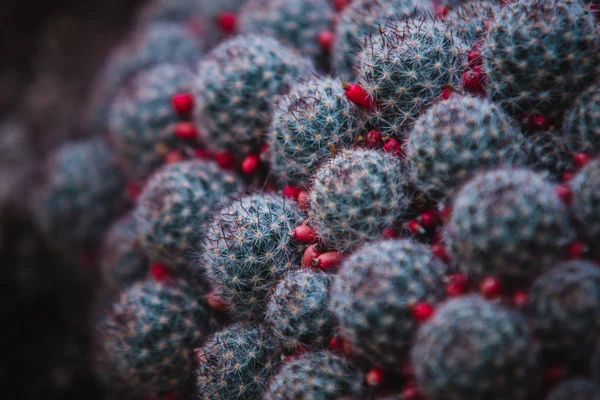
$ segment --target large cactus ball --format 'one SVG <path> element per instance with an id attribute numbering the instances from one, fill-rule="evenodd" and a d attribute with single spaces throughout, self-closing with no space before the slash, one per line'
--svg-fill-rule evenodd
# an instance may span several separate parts
<path id="1" fill-rule="evenodd" d="M 525 318 L 513 311 L 485 300 L 481 297 L 471 295 L 450 300 L 437 310 L 433 318 L 421 327 L 412 350 L 412 359 L 419 387 L 428 400 L 455 399 L 468 400 L 507 399 L 523 400 L 531 398 L 540 383 L 538 371 L 538 354 Z"/>
<path id="2" fill-rule="evenodd" d="M 312 69 L 311 63 L 283 45 L 276 40 L 265 36 L 243 35 L 226 41 L 214 49 L 200 62 L 194 91 L 197 104 L 196 111 L 196 122 L 209 147 L 215 152 L 231 152 L 234 156 L 242 157 L 259 152 L 265 140 L 265 133 L 272 119 L 271 102 L 275 96 L 287 93 L 295 79 L 306 78 Z"/>

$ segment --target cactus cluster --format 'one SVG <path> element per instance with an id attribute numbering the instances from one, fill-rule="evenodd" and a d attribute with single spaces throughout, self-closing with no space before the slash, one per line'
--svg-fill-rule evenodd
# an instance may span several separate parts
<path id="1" fill-rule="evenodd" d="M 274 96 L 285 94 L 296 79 L 308 77 L 312 69 L 311 63 L 284 46 L 274 39 L 264 36 L 242 35 L 221 44 L 206 55 L 199 65 L 194 84 L 194 92 L 197 104 L 195 115 L 197 124 L 210 149 L 215 152 L 229 152 L 236 156 L 244 157 L 259 152 L 265 141 L 265 133 L 272 119 L 272 111 L 271 102 Z"/>
<path id="2" fill-rule="evenodd" d="M 365 244 L 344 261 L 339 273 L 335 278 L 331 296 L 330 309 L 338 318 L 342 337 L 349 341 L 353 350 L 370 359 L 376 364 L 391 368 L 400 368 L 410 348 L 419 323 L 413 314 L 413 308 L 419 303 L 435 304 L 444 299 L 446 269 L 445 265 L 435 257 L 427 246 L 408 240 L 386 240 L 384 241 Z"/>
<path id="3" fill-rule="evenodd" d="M 151 69 L 145 70 L 130 80 L 121 90 L 113 103 L 108 118 L 108 128 L 113 146 L 119 158 L 120 166 L 130 181 L 141 183 L 163 164 L 169 151 L 178 148 L 180 140 L 176 135 L 176 129 L 181 120 L 172 104 L 172 100 L 175 95 L 182 93 L 189 93 L 190 89 L 192 76 L 191 71 L 182 66 L 163 64 Z"/>
<path id="4" fill-rule="evenodd" d="M 549 130 L 547 131 L 531 132 L 527 134 L 524 147 L 527 154 L 526 164 L 534 170 L 547 175 L 548 179 L 555 181 L 560 181 L 565 173 L 569 173 L 576 170 L 576 165 L 574 155 L 571 149 L 571 137 L 558 131 Z"/>
<path id="5" fill-rule="evenodd" d="M 555 116 L 597 75 L 598 56 L 600 48 L 600 38 L 596 33 L 594 16 L 581 0 L 520 0 L 504 6 L 496 17 L 486 36 L 481 48 L 490 96 L 509 111 L 515 113 L 534 113 L 549 116 Z"/>
<path id="6" fill-rule="evenodd" d="M 566 255 L 566 247 L 574 240 L 575 236 L 567 208 L 556 193 L 555 187 L 543 179 L 540 175 L 526 169 L 499 169 L 478 175 L 464 186 L 454 199 L 452 217 L 445 231 L 445 238 L 455 261 L 459 267 L 467 273 L 479 276 L 493 275 L 511 278 L 532 279 Z"/>
<path id="7" fill-rule="evenodd" d="M 595 160 L 582 169 L 570 184 L 573 194 L 573 200 L 571 208 L 572 214 L 575 220 L 576 229 L 580 237 L 592 245 L 590 249 L 593 255 L 600 255 L 600 250 L 593 245 L 600 240 L 600 161 Z"/>
<path id="8" fill-rule="evenodd" d="M 600 153 L 600 80 L 589 87 L 575 99 L 573 106 L 566 114 L 563 129 L 564 134 L 570 138 L 572 151 L 581 151 L 590 152 L 596 154 Z"/>
<path id="9" fill-rule="evenodd" d="M 573 379 L 562 383 L 559 385 L 548 395 L 547 400 L 600 400 L 600 387 L 592 382 L 584 379 Z"/>
<path id="10" fill-rule="evenodd" d="M 114 303 L 105 319 L 100 322 L 99 327 L 101 332 L 104 357 L 108 362 L 105 374 L 112 383 L 124 385 L 138 395 L 166 395 L 174 391 L 186 393 L 194 386 L 189 374 L 194 364 L 194 349 L 200 346 L 217 326 L 217 319 L 207 306 L 200 302 L 201 293 L 184 281 L 178 280 L 171 282 L 167 285 L 151 281 L 145 281 L 135 284 L 121 294 L 119 300 Z"/>
<path id="11" fill-rule="evenodd" d="M 412 361 L 419 386 L 428 400 L 454 399 L 463 400 L 505 399 L 524 400 L 532 398 L 541 383 L 541 375 L 538 367 L 539 357 L 525 318 L 513 311 L 490 302 L 476 295 L 472 295 L 450 300 L 436 311 L 432 319 L 422 326 L 418 333 L 412 352 Z"/>
<path id="12" fill-rule="evenodd" d="M 289 95 L 281 98 L 274 111 L 268 137 L 268 143 L 270 155 L 271 173 L 283 183 L 298 186 L 307 186 L 316 170 L 325 160 L 329 160 L 336 151 L 353 145 L 361 132 L 361 124 L 354 115 L 354 106 L 346 97 L 340 80 L 325 77 L 298 83 L 292 89 Z"/>
<path id="13" fill-rule="evenodd" d="M 300 245 L 293 236 L 293 229 L 303 221 L 296 204 L 281 197 L 267 194 L 257 194 L 243 197 L 221 210 L 206 229 L 206 235 L 202 248 L 203 252 L 197 266 L 199 271 L 207 275 L 210 281 L 214 282 L 223 298 L 232 308 L 234 313 L 239 317 L 263 318 L 266 310 L 269 293 L 286 272 L 298 266 L 300 261 Z"/>
<path id="14" fill-rule="evenodd" d="M 382 133 L 394 136 L 402 135 L 424 109 L 431 105 L 442 95 L 445 88 L 458 86 L 467 64 L 467 47 L 445 23 L 425 18 L 391 23 L 381 32 L 366 43 L 360 57 L 360 65 L 358 69 L 358 81 L 362 88 L 367 92 L 375 110 L 369 114 L 370 120 Z"/>
<path id="15" fill-rule="evenodd" d="M 193 251 L 203 237 L 205 224 L 216 210 L 228 203 L 233 196 L 243 188 L 236 175 L 221 170 L 213 163 L 202 161 L 187 161 L 162 167 L 150 178 L 140 197 L 134 213 L 140 242 L 149 258 L 155 262 L 162 262 L 173 269 L 182 270 L 187 269 Z"/>
<path id="16" fill-rule="evenodd" d="M 479 171 L 507 165 L 514 165 L 524 161 L 526 155 L 522 149 L 524 139 L 516 123 L 497 105 L 487 100 L 474 97 L 453 95 L 450 99 L 437 103 L 417 120 L 406 142 L 406 157 L 410 170 L 410 177 L 416 188 L 433 199 L 443 199 L 453 195 L 456 189 L 472 177 Z"/>
<path id="17" fill-rule="evenodd" d="M 282 400 L 286 399 L 309 400 L 333 400 L 346 398 L 351 399 L 364 398 L 364 391 L 360 372 L 346 360 L 329 352 L 318 352 L 314 353 L 308 353 L 284 365 L 279 372 L 271 381 L 265 396 L 266 400 Z"/>
<path id="18" fill-rule="evenodd" d="M 373 150 L 348 150 L 341 153 L 331 160 L 324 163 L 315 174 L 309 197 L 310 208 L 308 212 L 311 225 L 317 232 L 321 240 L 329 246 L 339 251 L 348 250 L 370 240 L 380 237 L 385 229 L 391 228 L 406 215 L 410 199 L 405 191 L 407 183 L 405 171 L 399 159 L 395 155 Z"/>

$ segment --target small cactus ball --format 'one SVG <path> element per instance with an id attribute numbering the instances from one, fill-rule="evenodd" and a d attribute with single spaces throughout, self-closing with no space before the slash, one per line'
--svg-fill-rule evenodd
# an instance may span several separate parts
<path id="1" fill-rule="evenodd" d="M 600 400 L 600 387 L 592 382 L 584 379 L 571 379 L 560 384 L 549 394 L 546 400 Z"/>
<path id="2" fill-rule="evenodd" d="M 282 342 L 285 349 L 295 350 L 301 346 L 320 347 L 328 344 L 335 325 L 335 316 L 327 308 L 332 277 L 325 273 L 302 270 L 289 272 L 277 285 L 272 292 L 267 308 L 265 319 L 272 328 L 274 333 Z"/>
<path id="3" fill-rule="evenodd" d="M 109 370 L 104 373 L 115 382 L 122 382 L 125 386 L 139 395 L 165 395 L 173 392 L 186 393 L 193 390 L 193 380 L 189 379 L 193 364 L 193 350 L 200 346 L 216 327 L 217 320 L 208 307 L 198 301 L 202 294 L 182 280 L 175 280 L 167 285 L 153 281 L 143 281 L 135 284 L 125 291 L 113 305 L 105 320 L 100 323 L 102 351 L 106 353 L 105 359 L 110 360 Z"/>
<path id="4" fill-rule="evenodd" d="M 424 18 L 391 23 L 371 40 L 367 42 L 360 56 L 360 65 L 358 69 L 358 83 L 368 94 L 376 109 L 368 115 L 371 123 L 384 134 L 395 136 L 402 136 L 423 110 L 443 95 L 444 88 L 458 86 L 467 63 L 467 47 L 445 23 Z"/>
<path id="5" fill-rule="evenodd" d="M 260 325 L 247 325 L 236 323 L 214 334 L 201 349 L 196 352 L 198 365 L 197 378 L 198 399 L 215 400 L 258 399 L 265 390 L 268 380 L 275 372 L 281 357 L 281 350 L 277 345 L 276 339 L 271 336 L 266 328 Z"/>
<path id="6" fill-rule="evenodd" d="M 89 249 L 100 242 L 105 231 L 118 216 L 124 204 L 125 196 L 125 180 L 117 165 L 115 157 L 102 138 L 95 138 L 77 142 L 66 143 L 57 148 L 48 161 L 45 179 L 46 180 L 38 190 L 33 211 L 40 228 L 59 247 L 74 251 L 81 247 Z"/>
<path id="7" fill-rule="evenodd" d="M 573 201 L 571 207 L 571 211 L 573 215 L 577 231 L 584 241 L 591 244 L 590 249 L 592 255 L 600 255 L 600 250 L 593 245 L 600 240 L 600 161 L 595 160 L 584 167 L 570 184 L 573 194 Z"/>
<path id="8" fill-rule="evenodd" d="M 236 176 L 222 170 L 214 163 L 202 161 L 187 161 L 169 165 L 160 169 L 151 177 L 143 191 L 134 212 L 140 242 L 151 261 L 164 263 L 170 268 L 182 271 L 186 269 L 193 249 L 203 237 L 204 225 L 216 210 L 228 203 L 233 196 L 242 190 L 242 185 Z"/>
<path id="9" fill-rule="evenodd" d="M 556 193 L 555 186 L 546 181 L 539 175 L 529 170 L 504 168 L 480 174 L 466 184 L 457 195 L 454 200 L 452 217 L 445 231 L 445 237 L 454 260 L 463 272 L 480 277 L 490 275 L 515 279 L 532 279 L 558 262 L 566 253 L 566 247 L 574 240 L 575 236 L 567 208 Z"/>
<path id="10" fill-rule="evenodd" d="M 282 197 L 265 194 L 256 194 L 243 197 L 221 210 L 208 226 L 198 267 L 200 272 L 207 274 L 209 280 L 214 282 L 222 297 L 232 308 L 237 317 L 264 319 L 269 294 L 278 281 L 290 270 L 297 267 L 300 262 L 300 245 L 291 232 L 303 221 L 297 204 Z"/>
<path id="11" fill-rule="evenodd" d="M 308 77 L 313 68 L 310 62 L 284 46 L 276 40 L 265 36 L 242 35 L 226 41 L 214 49 L 200 62 L 194 88 L 196 103 L 195 120 L 210 149 L 216 153 L 229 152 L 238 157 L 242 158 L 259 152 L 265 141 L 265 135 L 272 118 L 272 111 L 270 103 L 273 97 L 287 93 L 295 80 Z"/>
<path id="12" fill-rule="evenodd" d="M 399 369 L 403 365 L 419 325 L 419 320 L 413 315 L 413 308 L 419 303 L 435 305 L 445 298 L 445 288 L 446 266 L 434 256 L 426 245 L 404 239 L 402 240 L 388 240 L 365 244 L 344 261 L 339 273 L 335 278 L 331 294 L 330 309 L 338 318 L 340 335 L 350 343 L 353 350 L 371 360 L 376 365 Z"/>
<path id="13" fill-rule="evenodd" d="M 108 128 L 113 146 L 119 158 L 120 165 L 130 181 L 138 183 L 142 182 L 163 164 L 169 151 L 177 149 L 181 141 L 176 135 L 176 127 L 181 120 L 172 104 L 173 97 L 181 93 L 189 93 L 192 76 L 191 72 L 186 67 L 168 64 L 163 64 L 136 75 L 127 85 L 122 88 L 111 109 L 108 121 Z"/>
<path id="14" fill-rule="evenodd" d="M 547 178 L 553 181 L 560 181 L 565 173 L 571 173 L 576 170 L 576 166 L 574 154 L 571 150 L 570 144 L 571 138 L 561 132 L 552 130 L 546 131 L 528 132 L 525 142 L 525 147 L 527 155 L 527 160 L 526 164 L 535 171 L 545 174 Z"/>
<path id="15" fill-rule="evenodd" d="M 323 352 L 307 353 L 285 364 L 278 373 L 271 381 L 265 396 L 266 400 L 285 400 L 289 399 L 304 400 L 322 400 L 355 399 L 364 398 L 365 392 L 362 386 L 362 374 L 346 360 L 332 353 L 324 351 Z"/>
<path id="16" fill-rule="evenodd" d="M 308 212 L 311 225 L 325 244 L 339 251 L 344 251 L 357 246 L 364 242 L 380 237 L 385 229 L 391 228 L 406 215 L 410 199 L 405 191 L 407 180 L 405 172 L 399 158 L 392 154 L 373 150 L 347 150 L 339 154 L 334 158 L 324 163 L 315 175 L 313 185 L 309 195 L 310 208 Z"/>
<path id="17" fill-rule="evenodd" d="M 484 170 L 505 165 L 518 164 L 524 161 L 526 153 L 522 150 L 523 136 L 515 122 L 497 105 L 487 100 L 474 97 L 453 95 L 450 99 L 435 104 L 417 120 L 406 142 L 406 159 L 410 169 L 410 179 L 418 189 L 432 199 L 439 200 L 452 196 L 458 187 L 474 176 L 478 170 Z"/>
<path id="18" fill-rule="evenodd" d="M 573 363 L 579 363 L 588 359 L 593 350 L 600 330 L 600 269 L 596 264 L 586 261 L 575 260 L 559 264 L 542 275 L 535 281 L 530 295 L 531 312 L 537 337 L 541 340 L 544 349 L 561 356 L 561 360 L 569 360 Z"/>
<path id="19" fill-rule="evenodd" d="M 100 250 L 99 261 L 100 269 L 105 282 L 110 288 L 124 288 L 145 277 L 149 268 L 149 263 L 140 245 L 137 234 L 134 217 L 130 214 L 128 214 L 115 221 L 105 234 Z"/>
<path id="20" fill-rule="evenodd" d="M 600 48 L 600 37 L 596 33 L 594 16 L 581 0 L 520 0 L 504 6 L 494 20 L 484 40 L 481 51 L 487 76 L 489 95 L 513 114 L 532 113 L 553 117 L 560 112 L 597 74 L 598 56 Z"/>
<path id="21" fill-rule="evenodd" d="M 275 111 L 268 138 L 271 168 L 271 173 L 284 184 L 304 187 L 308 185 L 312 176 L 323 161 L 331 159 L 333 151 L 351 146 L 357 139 L 361 131 L 361 125 L 354 116 L 352 103 L 346 98 L 340 79 L 317 78 L 306 82 L 301 82 L 295 85 L 288 96 L 282 97 Z"/>
<path id="22" fill-rule="evenodd" d="M 301 54 L 314 60 L 322 53 L 318 38 L 320 33 L 329 29 L 333 16 L 333 8 L 329 0 L 247 0 L 240 11 L 240 31 L 247 34 L 257 34 L 272 37 L 279 40 L 282 44 L 298 50 Z"/>
<path id="23" fill-rule="evenodd" d="M 538 354 L 525 318 L 513 311 L 474 295 L 469 295 L 450 300 L 438 309 L 433 317 L 420 328 L 412 352 L 412 362 L 420 390 L 428 400 L 456 399 L 473 400 L 502 399 L 526 400 L 531 398 L 540 383 L 538 367 Z"/>
<path id="24" fill-rule="evenodd" d="M 576 98 L 572 107 L 566 114 L 563 129 L 564 134 L 570 138 L 570 143 L 571 150 L 579 152 L 587 152 L 595 154 L 600 154 L 600 80 L 590 86 Z"/>

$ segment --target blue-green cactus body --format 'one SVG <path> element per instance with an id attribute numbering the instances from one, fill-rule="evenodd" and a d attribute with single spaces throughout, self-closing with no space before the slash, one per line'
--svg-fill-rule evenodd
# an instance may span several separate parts
<path id="1" fill-rule="evenodd" d="M 595 245 L 600 239 L 600 161 L 595 160 L 588 164 L 575 178 L 570 184 L 573 194 L 573 199 L 571 211 L 576 223 L 576 229 L 580 237 L 590 244 L 590 250 L 593 255 L 600 255 L 600 248 Z"/>
<path id="2" fill-rule="evenodd" d="M 573 152 L 586 152 L 596 154 L 600 153 L 600 81 L 589 86 L 581 95 L 576 98 L 572 107 L 566 114 L 562 132 L 570 139 L 570 147 Z"/>
<path id="3" fill-rule="evenodd" d="M 600 400 L 600 387 L 592 382 L 587 380 L 579 379 L 573 379 L 564 382 L 557 386 L 548 396 L 546 400 Z"/>

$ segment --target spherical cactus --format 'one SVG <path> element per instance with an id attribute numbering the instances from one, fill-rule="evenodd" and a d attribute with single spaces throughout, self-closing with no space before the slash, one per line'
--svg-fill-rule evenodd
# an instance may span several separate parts
<path id="1" fill-rule="evenodd" d="M 343 262 L 340 272 L 335 278 L 330 301 L 330 310 L 338 317 L 341 335 L 350 342 L 353 350 L 372 360 L 375 364 L 390 368 L 401 368 L 418 327 L 418 321 L 413 314 L 413 307 L 419 303 L 436 304 L 445 297 L 445 265 L 435 257 L 427 246 L 408 240 L 386 240 L 381 242 L 367 243 Z"/>
<path id="2" fill-rule="evenodd" d="M 581 379 L 572 379 L 562 383 L 553 390 L 548 396 L 546 400 L 600 400 L 600 387 L 590 381 Z"/>
<path id="3" fill-rule="evenodd" d="M 600 40 L 595 31 L 594 17 L 580 0 L 519 0 L 504 7 L 496 17 L 483 43 L 481 52 L 483 57 L 491 97 L 511 112 L 518 113 L 534 113 L 550 116 L 556 115 L 568 101 L 578 94 L 596 74 L 600 44 Z"/>
<path id="4" fill-rule="evenodd" d="M 275 338 L 270 335 L 267 329 L 261 326 L 246 326 L 242 324 L 235 324 L 213 335 L 201 349 L 197 351 L 198 371 L 197 383 L 199 399 L 214 400 L 259 399 L 266 387 L 268 379 L 273 375 L 281 357 L 281 351 Z"/>
<path id="5" fill-rule="evenodd" d="M 272 328 L 276 336 L 280 338 L 286 349 L 294 350 L 301 346 L 315 346 L 320 347 L 327 343 L 335 324 L 334 316 L 327 308 L 329 288 L 332 280 L 331 276 L 320 272 L 304 271 L 295 271 L 287 274 L 277 285 L 271 294 L 266 313 L 266 321 Z"/>
<path id="6" fill-rule="evenodd" d="M 362 386 L 362 374 L 346 360 L 329 352 L 306 353 L 284 365 L 278 374 L 272 379 L 265 396 L 267 400 L 282 400 L 286 399 L 307 400 L 327 400 L 365 398 L 365 392 Z"/>
<path id="7" fill-rule="evenodd" d="M 124 288 L 145 277 L 149 268 L 149 262 L 145 256 L 139 242 L 135 225 L 135 221 L 132 215 L 128 214 L 115 222 L 104 235 L 103 241 L 99 256 L 99 263 L 102 275 L 108 286 L 112 288 Z"/>
<path id="8" fill-rule="evenodd" d="M 447 86 L 458 86 L 467 63 L 467 47 L 448 26 L 438 21 L 419 19 L 390 24 L 381 33 L 366 44 L 360 57 L 359 82 L 376 105 L 377 110 L 370 114 L 371 121 L 383 134 L 400 135 L 413 123 L 423 109 L 430 105 L 441 96 Z"/>
<path id="9" fill-rule="evenodd" d="M 559 132 L 553 131 L 542 131 L 540 132 L 531 132 L 527 134 L 524 147 L 527 154 L 527 165 L 531 168 L 539 172 L 544 173 L 553 180 L 560 181 L 564 173 L 575 171 L 576 167 L 574 156 L 569 146 L 570 137 Z"/>
<path id="10" fill-rule="evenodd" d="M 353 115 L 353 106 L 346 97 L 340 81 L 328 78 L 318 78 L 310 81 L 297 84 L 291 91 L 289 96 L 283 97 L 275 110 L 268 138 L 272 174 L 285 184 L 297 186 L 306 186 L 319 165 L 333 157 L 331 153 L 355 143 L 360 133 L 360 123 Z"/>
<path id="11" fill-rule="evenodd" d="M 445 232 L 445 238 L 455 261 L 464 272 L 478 276 L 491 275 L 510 278 L 527 279 L 533 278 L 556 263 L 565 254 L 565 248 L 575 237 L 567 209 L 558 196 L 553 185 L 545 181 L 540 175 L 526 169 L 499 169 L 479 175 L 465 185 L 454 199 L 453 214 Z"/>
<path id="12" fill-rule="evenodd" d="M 172 100 L 175 95 L 189 92 L 192 76 L 191 72 L 186 67 L 164 64 L 142 72 L 136 76 L 126 85 L 122 88 L 111 109 L 108 119 L 108 127 L 111 137 L 111 141 L 118 155 L 121 166 L 128 179 L 134 182 L 141 183 L 153 172 L 162 165 L 168 152 L 177 148 L 181 141 L 176 135 L 176 128 L 181 119 L 172 104 Z"/>
<path id="13" fill-rule="evenodd" d="M 174 281 L 166 285 L 151 281 L 144 281 L 134 285 L 122 294 L 100 326 L 103 351 L 111 369 L 105 373 L 115 383 L 120 381 L 127 387 L 139 395 L 164 395 L 172 392 L 187 393 L 194 385 L 189 378 L 193 363 L 193 352 L 216 327 L 216 319 L 207 306 L 199 302 L 200 293 L 183 281 Z"/>
<path id="14" fill-rule="evenodd" d="M 516 123 L 495 104 L 483 99 L 471 97 L 461 97 L 456 95 L 447 100 L 437 103 L 417 120 L 406 142 L 406 155 L 407 163 L 410 167 L 410 178 L 418 189 L 433 199 L 441 199 L 451 196 L 460 185 L 475 175 L 479 171 L 505 165 L 517 164 L 525 159 L 525 152 L 521 149 L 524 139 Z"/>
<path id="15" fill-rule="evenodd" d="M 180 26 L 173 24 L 157 23 L 137 32 L 120 46 L 111 54 L 95 82 L 88 111 L 89 128 L 95 133 L 101 134 L 105 133 L 107 118 L 114 100 L 122 88 L 127 85 L 129 80 L 140 72 L 160 64 L 168 63 L 180 65 L 193 65 L 201 56 L 200 44 L 197 38 Z"/>
<path id="16" fill-rule="evenodd" d="M 118 168 L 113 154 L 100 137 L 76 143 L 68 143 L 58 148 L 50 158 L 47 167 L 47 180 L 35 195 L 34 213 L 41 228 L 57 245 L 74 251 L 81 247 L 93 246 L 100 241 L 105 231 L 116 218 L 124 203 L 125 197 L 125 180 Z"/>
<path id="17" fill-rule="evenodd" d="M 241 9 L 239 19 L 240 31 L 247 34 L 258 34 L 268 36 L 277 39 L 287 46 L 298 49 L 300 53 L 315 60 L 322 52 L 318 38 L 320 32 L 328 30 L 334 13 L 333 8 L 328 0 L 248 0 Z"/>
<path id="18" fill-rule="evenodd" d="M 371 35 L 378 33 L 380 27 L 384 27 L 389 20 L 395 20 L 409 18 L 419 13 L 429 12 L 433 9 L 428 2 L 421 2 L 413 0 L 354 0 L 341 14 L 335 32 L 336 39 L 333 54 L 333 68 L 336 73 L 346 79 L 352 78 L 355 74 L 354 69 L 358 63 L 358 55 L 365 40 Z"/>
<path id="19" fill-rule="evenodd" d="M 421 327 L 412 350 L 412 361 L 419 387 L 428 400 L 455 399 L 475 400 L 494 399 L 506 399 L 523 400 L 531 398 L 539 384 L 538 363 L 538 355 L 525 319 L 520 315 L 499 305 L 489 302 L 478 296 L 464 296 L 449 301 L 439 308 L 431 320 Z"/>
<path id="20" fill-rule="evenodd" d="M 268 294 L 286 272 L 300 264 L 300 245 L 293 235 L 293 229 L 303 221 L 296 204 L 281 197 L 259 194 L 244 197 L 223 209 L 207 228 L 203 249 L 203 254 L 199 262 L 199 270 L 207 273 L 209 278 L 218 286 L 224 300 L 231 305 L 234 313 L 241 317 L 250 317 L 263 318 L 266 310 Z"/>
<path id="21" fill-rule="evenodd" d="M 586 166 L 575 178 L 570 185 L 573 192 L 573 200 L 571 210 L 576 223 L 576 227 L 578 234 L 591 244 L 599 243 L 600 237 L 600 161 L 593 161 Z M 591 252 L 595 255 L 600 254 L 600 249 L 596 249 L 596 246 L 590 246 Z"/>
<path id="22" fill-rule="evenodd" d="M 321 240 L 331 247 L 339 251 L 343 251 L 357 246 L 366 241 L 380 237 L 385 229 L 390 228 L 406 215 L 409 199 L 405 191 L 407 182 L 403 166 L 398 158 L 393 155 L 382 152 L 369 150 L 349 150 L 341 153 L 331 160 L 324 163 L 316 173 L 309 197 L 310 208 L 308 212 L 311 225 L 317 232 Z"/>
<path id="23" fill-rule="evenodd" d="M 572 107 L 566 114 L 563 129 L 564 134 L 569 137 L 571 150 L 578 152 L 584 151 L 597 154 L 600 153 L 600 80 L 594 84 L 590 85 L 581 95 L 576 98 Z"/>
<path id="24" fill-rule="evenodd" d="M 209 146 L 216 152 L 229 152 L 242 157 L 258 152 L 264 143 L 265 133 L 271 121 L 271 102 L 274 96 L 285 94 L 295 79 L 308 76 L 312 68 L 310 63 L 275 40 L 267 37 L 248 35 L 230 39 L 211 51 L 200 64 L 198 75 L 195 85 L 196 108 L 196 121 Z"/>
<path id="25" fill-rule="evenodd" d="M 500 10 L 500 2 L 490 1 L 474 1 L 472 2 L 464 2 L 450 12 L 447 17 L 446 21 L 461 38 L 467 43 L 473 45 L 483 38 L 487 30 L 488 25 L 493 22 L 495 16 Z"/>
<path id="26" fill-rule="evenodd" d="M 594 349 L 597 333 L 600 329 L 600 268 L 595 264 L 584 261 L 570 261 L 558 265 L 539 277 L 534 283 L 530 297 L 531 310 L 536 334 L 542 342 L 544 348 L 553 353 L 560 354 L 562 360 L 569 360 L 576 363 L 587 360 Z"/>
<path id="27" fill-rule="evenodd" d="M 189 254 L 203 237 L 205 222 L 222 206 L 228 203 L 230 198 L 243 188 L 235 175 L 222 171 L 216 164 L 200 161 L 189 161 L 166 166 L 156 172 L 150 179 L 141 195 L 134 213 L 140 241 L 151 260 L 165 263 L 172 268 L 183 270 L 187 267 Z"/>

